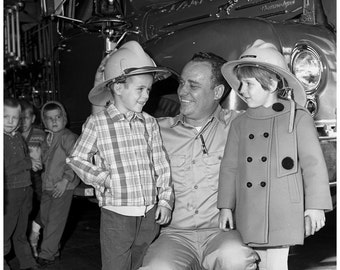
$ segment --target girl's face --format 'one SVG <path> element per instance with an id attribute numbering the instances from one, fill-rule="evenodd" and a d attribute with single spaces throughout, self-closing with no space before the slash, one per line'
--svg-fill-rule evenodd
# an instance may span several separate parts
<path id="1" fill-rule="evenodd" d="M 277 98 L 276 97 L 275 91 L 269 90 L 265 90 L 259 82 L 254 78 L 241 78 L 240 82 L 242 83 L 241 88 L 239 92 L 247 103 L 250 108 L 254 108 L 262 106 L 265 107 L 269 107 L 276 102 Z M 275 89 L 277 88 L 272 88 Z"/>

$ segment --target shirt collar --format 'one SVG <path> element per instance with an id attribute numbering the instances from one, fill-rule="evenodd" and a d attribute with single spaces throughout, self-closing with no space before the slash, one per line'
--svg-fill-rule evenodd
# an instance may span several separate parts
<path id="1" fill-rule="evenodd" d="M 139 113 L 131 111 L 130 111 L 125 114 L 121 113 L 115 106 L 112 102 L 107 108 L 107 111 L 109 115 L 112 119 L 114 121 L 121 121 L 126 120 L 130 122 L 136 118 L 141 119 L 139 120 L 145 121 L 145 119 L 143 113 Z"/>
<path id="2" fill-rule="evenodd" d="M 179 114 L 173 118 L 173 125 L 172 123 L 171 128 L 176 126 L 180 124 L 184 125 L 188 125 L 187 124 L 185 121 L 185 116 L 183 114 Z M 221 114 L 222 108 L 219 104 L 216 109 L 211 116 L 207 121 L 208 122 L 212 121 L 214 119 L 218 119 L 216 120 L 221 121 Z"/>

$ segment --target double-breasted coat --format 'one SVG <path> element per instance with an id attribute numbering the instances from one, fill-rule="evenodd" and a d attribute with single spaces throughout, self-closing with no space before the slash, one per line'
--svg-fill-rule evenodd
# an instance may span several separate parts
<path id="1" fill-rule="evenodd" d="M 268 108 L 261 107 L 255 108 L 250 108 L 232 122 L 220 170 L 218 201 L 218 207 L 233 209 L 235 213 L 236 228 L 241 232 L 244 242 L 252 246 L 265 246 L 263 247 L 303 244 L 304 238 L 304 209 L 332 209 L 327 168 L 319 142 L 314 122 L 308 111 L 296 104 L 294 127 L 293 131 L 289 133 L 290 101 L 281 100 Z"/>

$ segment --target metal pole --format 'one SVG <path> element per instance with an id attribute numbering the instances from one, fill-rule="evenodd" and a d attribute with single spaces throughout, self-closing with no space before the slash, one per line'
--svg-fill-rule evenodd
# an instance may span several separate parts
<path id="1" fill-rule="evenodd" d="M 7 29 L 8 45 L 8 54 L 11 54 L 12 50 L 11 46 L 11 42 L 10 27 L 10 17 L 9 12 L 10 14 L 10 9 L 7 9 L 6 18 L 7 25 Z"/>
<path id="2" fill-rule="evenodd" d="M 17 45 L 17 57 L 19 61 L 21 57 L 21 53 L 20 38 L 20 30 L 19 13 L 17 6 L 15 9 L 16 19 L 16 29 Z"/>
<path id="3" fill-rule="evenodd" d="M 13 56 L 15 55 L 16 51 L 16 47 L 15 32 L 15 19 L 13 14 L 13 10 L 11 10 L 11 27 L 12 39 L 13 49 L 12 53 L 13 51 Z"/>

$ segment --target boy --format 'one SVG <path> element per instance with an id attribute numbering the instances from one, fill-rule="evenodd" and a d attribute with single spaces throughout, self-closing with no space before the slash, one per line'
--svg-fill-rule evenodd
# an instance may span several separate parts
<path id="1" fill-rule="evenodd" d="M 22 113 L 21 132 L 28 146 L 29 152 L 31 159 L 36 161 L 41 164 L 41 146 L 45 138 L 45 132 L 39 128 L 33 126 L 36 118 L 33 105 L 27 100 L 21 99 L 23 100 L 19 100 L 22 108 Z M 34 257 L 38 257 L 37 247 L 40 231 L 41 226 L 40 213 L 39 211 L 41 198 L 42 189 L 41 176 L 41 171 L 33 172 L 35 171 L 31 170 L 31 176 L 33 191 L 33 208 L 31 214 L 32 225 L 31 226 L 31 232 L 29 238 L 30 244 L 32 248 Z"/>
<path id="2" fill-rule="evenodd" d="M 243 240 L 257 251 L 261 260 L 258 269 L 275 270 L 288 270 L 287 262 L 289 250 L 289 246 L 303 244 L 304 237 L 315 233 L 325 225 L 325 216 L 324 211 L 332 209 L 327 169 L 312 117 L 304 107 L 306 100 L 304 88 L 296 78 L 289 70 L 284 57 L 273 44 L 258 39 L 240 56 L 239 60 L 231 61 L 222 66 L 222 74 L 234 90 L 249 105 L 247 111 L 233 120 L 228 137 L 220 172 L 218 198 L 218 206 L 221 210 L 220 215 L 220 228 L 224 230 L 234 227 L 234 223 L 242 236 Z M 232 210 L 235 210 L 235 224 Z M 296 103 L 292 100 L 293 92 Z"/>
<path id="3" fill-rule="evenodd" d="M 64 107 L 59 102 L 51 101 L 44 104 L 41 110 L 41 118 L 48 134 L 42 145 L 42 158 L 44 169 L 42 176 L 42 194 L 40 208 L 41 219 L 43 226 L 43 238 L 40 252 L 38 256 L 37 261 L 41 268 L 54 263 L 55 258 L 59 256 L 59 245 L 66 223 L 72 200 L 74 189 L 79 184 L 79 180 L 75 175 L 71 168 L 66 163 L 66 158 L 70 153 L 78 136 L 65 127 L 67 123 L 67 116 Z"/>
<path id="4" fill-rule="evenodd" d="M 40 168 L 40 164 L 35 161 L 31 161 L 26 144 L 20 133 L 18 132 L 21 109 L 20 104 L 16 99 L 6 98 L 4 100 L 4 179 L 4 253 L 5 257 L 11 250 L 11 242 L 12 240 L 15 253 L 20 265 L 20 269 L 35 269 L 35 263 L 26 235 L 28 221 L 28 217 L 32 208 L 32 193 L 30 173 L 31 168 L 35 171 Z"/>
<path id="5" fill-rule="evenodd" d="M 173 194 L 170 176 L 170 169 L 167 156 L 163 146 L 156 120 L 141 110 L 148 99 L 154 76 L 169 75 L 169 70 L 162 68 L 158 68 L 137 42 L 131 41 L 123 45 L 105 59 L 106 63 L 104 73 L 105 81 L 96 85 L 89 94 L 89 99 L 92 104 L 103 107 L 109 100 L 114 100 L 114 104 L 110 101 L 108 106 L 101 111 L 91 115 L 84 124 L 83 131 L 67 161 L 73 169 L 85 183 L 92 185 L 96 189 L 96 193 L 101 209 L 101 225 L 100 229 L 102 264 L 102 270 L 134 270 L 140 266 L 147 248 L 159 233 L 159 225 L 169 223 L 173 202 Z M 91 163 L 94 157 L 97 164 Z"/>

